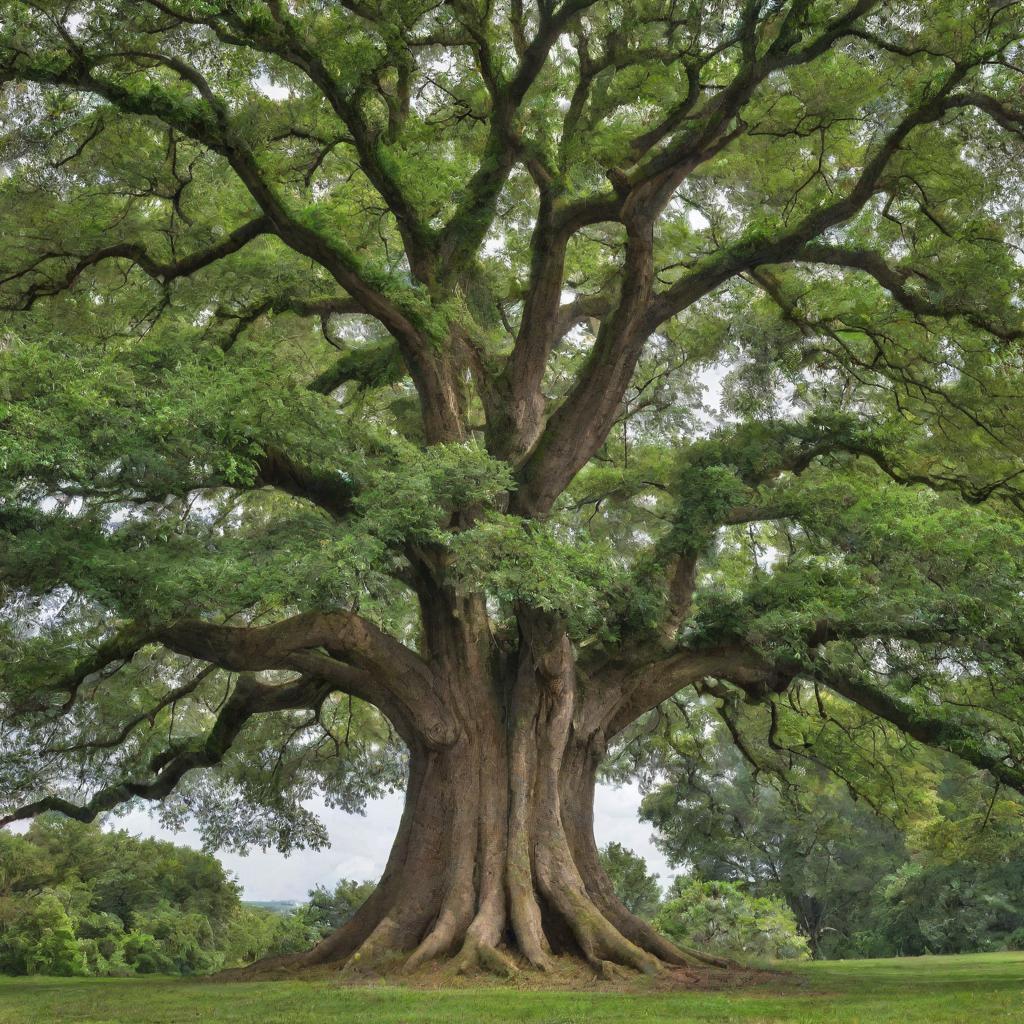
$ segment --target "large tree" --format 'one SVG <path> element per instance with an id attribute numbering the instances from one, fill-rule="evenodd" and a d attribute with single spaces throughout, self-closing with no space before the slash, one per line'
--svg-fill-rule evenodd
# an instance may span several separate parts
<path id="1" fill-rule="evenodd" d="M 825 755 L 838 723 L 860 714 L 885 734 L 950 750 L 1004 786 L 1024 789 L 1021 695 L 1024 442 L 1021 292 L 1024 19 L 1015 0 L 637 0 L 1 0 L 3 374 L 2 378 L 3 822 L 54 809 L 83 820 L 134 800 L 167 800 L 171 817 L 197 814 L 217 842 L 324 841 L 302 802 L 317 792 L 349 805 L 399 772 L 391 728 L 407 750 L 406 808 L 381 885 L 353 918 L 299 961 L 373 964 L 402 950 L 410 966 L 453 952 L 462 964 L 549 966 L 553 949 L 647 970 L 694 961 L 621 906 L 600 866 L 591 826 L 595 774 L 615 737 L 683 687 L 705 693 L 731 723 L 739 700 L 766 707 L 774 746 Z"/>

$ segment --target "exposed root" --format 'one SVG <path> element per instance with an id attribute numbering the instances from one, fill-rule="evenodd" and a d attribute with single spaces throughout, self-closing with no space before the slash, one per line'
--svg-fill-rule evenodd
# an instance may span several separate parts
<path id="1" fill-rule="evenodd" d="M 739 969 L 741 966 L 738 962 L 728 958 L 708 953 L 689 947 L 677 947 L 688 957 L 697 962 L 706 966 L 710 966 L 722 969 Z"/>
<path id="2" fill-rule="evenodd" d="M 470 911 L 468 906 L 454 910 L 446 907 L 435 926 L 422 941 L 406 962 L 405 970 L 409 972 L 414 971 L 425 962 L 448 953 L 456 943 L 460 935 L 464 933 Z"/>
<path id="3" fill-rule="evenodd" d="M 310 959 L 311 950 L 299 953 L 265 957 L 245 966 L 225 969 L 212 976 L 213 981 L 252 981 L 297 974 L 317 962 Z"/>
<path id="4" fill-rule="evenodd" d="M 605 961 L 621 964 L 647 974 L 656 974 L 661 966 L 661 961 L 625 937 L 601 912 L 586 893 L 573 864 L 562 855 L 568 851 L 543 849 L 538 856 L 538 876 L 545 897 L 568 925 L 585 957 L 599 976 L 604 976 L 606 972 Z"/>
<path id="5" fill-rule="evenodd" d="M 380 973 L 397 967 L 401 956 L 401 946 L 402 930 L 398 921 L 389 915 L 380 922 L 370 935 L 346 960 L 341 973 L 349 976 Z"/>
<path id="6" fill-rule="evenodd" d="M 610 905 L 603 899 L 595 900 L 612 924 L 627 938 L 642 949 L 669 965 L 680 967 L 705 966 L 720 968 L 736 968 L 738 964 L 726 958 L 675 944 L 646 921 L 634 915 L 621 905 L 616 896 L 614 904 Z"/>
<path id="7" fill-rule="evenodd" d="M 456 973 L 467 974 L 478 968 L 501 977 L 511 978 L 519 974 L 520 970 L 512 958 L 492 944 L 483 941 L 472 935 L 468 935 L 455 962 Z"/>
<path id="8" fill-rule="evenodd" d="M 534 968 L 547 973 L 552 969 L 551 949 L 543 929 L 540 910 L 533 892 L 533 883 L 528 862 L 524 868 L 509 861 L 509 882 L 512 923 L 523 955 Z"/>

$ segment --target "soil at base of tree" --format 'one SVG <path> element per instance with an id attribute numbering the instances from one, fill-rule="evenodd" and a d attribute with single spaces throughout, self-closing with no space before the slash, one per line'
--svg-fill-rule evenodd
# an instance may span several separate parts
<path id="1" fill-rule="evenodd" d="M 800 989 L 805 981 L 789 972 L 749 967 L 717 968 L 666 966 L 651 977 L 625 968 L 610 968 L 602 978 L 576 957 L 555 956 L 551 971 L 543 972 L 533 969 L 524 961 L 520 972 L 510 977 L 500 977 L 481 969 L 459 973 L 451 960 L 433 960 L 410 972 L 403 971 L 398 960 L 394 970 L 361 971 L 335 964 L 296 968 L 273 966 L 227 970 L 206 979 L 218 983 L 266 981 L 299 981 L 326 982 L 353 987 L 396 986 L 418 989 L 463 989 L 502 988 L 543 991 L 601 991 L 637 994 L 679 991 L 714 991 L 747 988 Z"/>

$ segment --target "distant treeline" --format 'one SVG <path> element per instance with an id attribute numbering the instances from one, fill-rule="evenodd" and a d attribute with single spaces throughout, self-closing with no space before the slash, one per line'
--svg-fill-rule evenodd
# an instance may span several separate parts
<path id="1" fill-rule="evenodd" d="M 645 802 L 645 815 L 659 826 L 661 846 L 677 858 L 686 852 L 693 874 L 676 878 L 665 894 L 641 857 L 613 842 L 601 851 L 601 861 L 625 904 L 679 943 L 752 960 L 906 955 L 1024 948 L 1024 862 L 1015 833 L 970 832 L 971 861 L 957 856 L 965 850 L 951 842 L 959 833 L 943 832 L 940 854 L 915 836 L 915 844 L 824 779 L 810 811 L 793 808 L 739 770 L 715 794 L 720 805 L 731 805 L 729 829 L 693 800 L 682 808 L 667 786 Z M 342 879 L 334 889 L 314 888 L 307 902 L 242 902 L 240 888 L 213 855 L 169 843 L 44 815 L 23 836 L 0 831 L 0 973 L 18 975 L 113 976 L 208 973 L 270 956 L 305 950 L 348 919 L 372 892 L 375 884 Z"/>
<path id="2" fill-rule="evenodd" d="M 373 888 L 373 884 L 341 881 L 335 890 L 314 889 L 308 903 L 287 907 L 287 913 L 242 903 L 239 888 L 214 856 L 158 840 L 137 838 L 125 832 L 104 832 L 98 824 L 84 825 L 58 816 L 37 818 L 24 836 L 0 831 L 0 973 L 76 976 L 126 976 L 136 974 L 198 974 L 247 963 L 264 956 L 303 950 L 351 915 Z"/>

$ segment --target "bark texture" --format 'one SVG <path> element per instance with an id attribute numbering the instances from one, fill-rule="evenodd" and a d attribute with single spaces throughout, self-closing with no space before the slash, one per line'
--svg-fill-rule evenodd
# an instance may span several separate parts
<path id="1" fill-rule="evenodd" d="M 430 732 L 402 723 L 410 748 L 410 770 L 404 811 L 391 854 L 377 890 L 352 919 L 304 955 L 262 966 L 342 965 L 349 971 L 413 970 L 433 958 L 454 957 L 458 970 L 483 969 L 509 975 L 526 966 L 549 971 L 555 954 L 581 957 L 602 975 L 614 964 L 652 974 L 662 965 L 727 964 L 724 960 L 676 947 L 621 904 L 600 865 L 592 827 L 595 779 L 608 742 L 603 727 L 607 702 L 581 685 L 571 642 L 558 621 L 525 609 L 520 612 L 520 639 L 513 652 L 500 652 L 492 638 L 482 597 L 459 598 L 422 580 L 420 591 L 436 697 L 445 710 L 449 729 Z"/>

